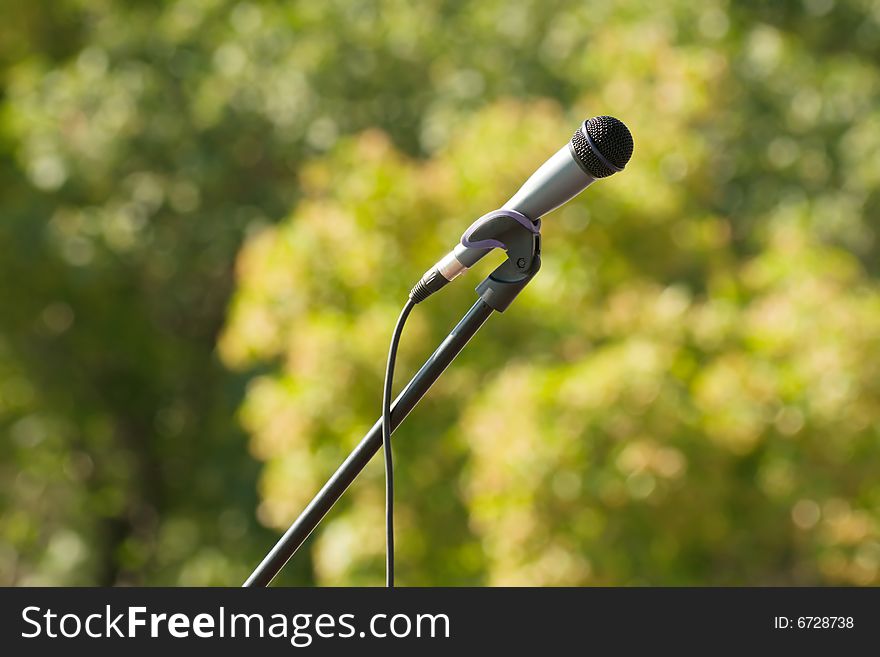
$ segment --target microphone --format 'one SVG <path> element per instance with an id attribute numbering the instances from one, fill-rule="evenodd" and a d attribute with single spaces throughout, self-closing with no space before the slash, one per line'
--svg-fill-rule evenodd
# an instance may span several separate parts
<path id="1" fill-rule="evenodd" d="M 537 169 L 514 195 L 495 214 L 505 214 L 525 224 L 530 222 L 532 231 L 537 232 L 537 222 L 541 217 L 569 201 L 597 180 L 623 170 L 630 159 L 634 145 L 632 135 L 624 123 L 612 116 L 597 116 L 584 121 L 569 141 Z M 471 243 L 467 238 L 475 223 L 457 246 L 428 270 L 409 295 L 417 304 L 466 271 L 495 247 L 504 245 L 498 243 L 488 246 Z"/>

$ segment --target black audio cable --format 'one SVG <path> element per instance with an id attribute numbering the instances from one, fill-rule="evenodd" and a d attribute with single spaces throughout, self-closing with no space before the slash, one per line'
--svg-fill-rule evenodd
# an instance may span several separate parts
<path id="1" fill-rule="evenodd" d="M 450 282 L 435 269 L 423 277 L 410 292 L 409 297 L 399 316 L 394 329 L 389 349 L 383 392 L 382 413 L 382 437 L 386 484 L 386 587 L 394 587 L 394 566 L 393 469 L 393 461 L 391 449 L 391 402 L 394 370 L 399 343 L 405 323 L 414 306 Z"/>
<path id="2" fill-rule="evenodd" d="M 389 350 L 384 385 L 382 413 L 382 431 L 386 486 L 386 587 L 394 587 L 394 541 L 393 518 L 393 464 L 391 448 L 391 403 L 393 376 L 398 347 L 404 325 L 416 302 L 410 297 L 401 312 L 394 330 Z"/>

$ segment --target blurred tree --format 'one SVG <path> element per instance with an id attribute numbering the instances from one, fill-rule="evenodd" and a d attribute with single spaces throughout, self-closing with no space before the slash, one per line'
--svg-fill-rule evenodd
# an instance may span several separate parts
<path id="1" fill-rule="evenodd" d="M 433 507 L 401 507 L 401 514 L 427 514 L 404 539 L 406 581 L 476 582 L 539 579 L 525 565 L 537 552 L 527 545 L 504 559 L 493 551 L 483 470 L 450 427 L 462 412 L 488 423 L 502 340 L 521 345 L 538 378 L 624 336 L 585 321 L 627 290 L 648 302 L 668 289 L 687 300 L 681 323 L 719 298 L 732 326 L 742 326 L 751 307 L 787 288 L 783 277 L 766 289 L 740 280 L 751 265 L 785 252 L 779 236 L 798 235 L 811 275 L 822 275 L 825 249 L 843 248 L 877 274 L 878 84 L 879 15 L 871 2 L 685 3 L 449 2 L 359 1 L 256 3 L 222 0 L 12 2 L 0 27 L 0 248 L 0 429 L 5 435 L 0 486 L 0 580 L 9 583 L 234 583 L 243 577 L 273 538 L 254 519 L 257 467 L 232 416 L 253 373 L 242 417 L 263 470 L 259 517 L 275 529 L 286 523 L 375 414 L 388 329 L 411 276 L 445 249 L 469 219 L 498 204 L 586 114 L 613 112 L 633 126 L 638 149 L 628 173 L 553 219 L 571 236 L 589 223 L 590 258 L 572 244 L 555 244 L 532 295 L 482 337 L 482 351 L 447 375 L 462 388 L 442 388 L 405 430 L 423 441 L 398 440 L 404 462 L 422 474 L 403 487 Z M 361 512 L 342 511 L 320 535 L 314 568 L 320 581 L 377 581 L 378 555 L 346 565 L 338 557 L 360 530 L 373 532 L 365 545 L 379 550 L 381 491 L 373 477 L 357 489 Z M 743 360 L 730 364 L 728 347 L 665 347 L 691 357 L 693 373 L 676 374 L 697 414 L 698 380 L 752 363 L 756 346 L 745 339 Z M 871 285 L 851 262 L 827 304 L 871 315 Z M 412 323 L 409 366 L 458 314 L 453 300 L 467 304 L 466 285 L 440 313 Z M 832 557 L 828 581 L 866 581 L 837 571 L 877 562 L 867 538 Z M 230 374 L 216 358 L 239 245 L 252 236 L 239 262 L 241 292 L 222 346 L 226 362 L 245 369 Z M 579 295 L 565 315 L 550 307 L 533 328 L 530 305 L 555 288 Z M 877 501 L 835 488 L 838 518 L 861 513 L 875 523 Z M 669 577 L 696 582 L 719 533 Z M 401 255 L 396 267 L 368 281 L 377 240 Z M 625 581 L 637 565 L 615 567 L 596 554 L 588 562 L 606 581 Z M 721 476 L 714 482 L 746 509 L 751 489 Z M 300 557 L 282 581 L 311 582 L 312 563 Z M 620 518 L 622 535 L 653 529 L 638 513 Z M 801 520 L 828 495 L 819 489 L 802 492 Z M 529 100 L 534 109 L 506 104 L 468 118 L 499 96 Z M 801 409 L 805 430 L 823 432 L 810 409 Z M 784 545 L 791 525 L 783 523 L 767 540 Z M 485 375 L 488 397 L 465 401 Z M 541 96 L 579 110 L 563 116 Z M 870 401 L 871 390 L 852 383 L 852 395 Z M 278 411 L 271 432 L 261 403 Z M 484 542 L 465 538 L 468 517 Z M 498 513 L 509 519 L 510 501 L 498 497 Z M 435 558 L 444 565 L 430 573 L 420 566 Z M 695 439 L 714 432 L 689 425 Z M 344 413 L 332 397 L 354 403 Z M 861 338 L 848 330 L 847 350 Z M 345 136 L 376 127 L 357 140 Z"/>

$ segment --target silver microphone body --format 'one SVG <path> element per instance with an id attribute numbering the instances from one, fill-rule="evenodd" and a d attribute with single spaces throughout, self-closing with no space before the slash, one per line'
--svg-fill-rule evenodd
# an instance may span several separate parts
<path id="1" fill-rule="evenodd" d="M 584 121 L 567 144 L 561 148 L 537 169 L 510 199 L 501 207 L 501 211 L 509 211 L 521 222 L 536 224 L 541 217 L 572 199 L 597 180 L 623 170 L 631 156 L 633 148 L 632 136 L 627 127 L 617 119 L 607 116 L 599 116 Z M 417 289 L 417 303 L 461 274 L 493 249 L 482 244 L 466 244 L 464 237 L 459 244 L 425 273 Z"/>
<path id="2" fill-rule="evenodd" d="M 566 144 L 536 170 L 514 195 L 501 208 L 514 210 L 523 214 L 534 222 L 544 215 L 561 206 L 579 194 L 596 180 L 583 169 L 574 156 L 570 145 Z"/>

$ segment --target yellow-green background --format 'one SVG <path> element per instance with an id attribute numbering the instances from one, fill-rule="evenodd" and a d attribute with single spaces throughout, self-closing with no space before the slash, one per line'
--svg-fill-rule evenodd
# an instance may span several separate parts
<path id="1" fill-rule="evenodd" d="M 502 2 L 318 0 L 276 3 L 225 1 L 3 0 L 0 36 L 0 584 L 239 584 L 378 416 L 386 342 L 408 289 L 478 215 L 495 208 L 590 115 L 613 114 L 629 124 L 637 144 L 629 167 L 544 220 L 544 269 L 508 312 L 492 319 L 396 435 L 398 580 L 408 585 L 880 584 L 880 74 L 880 4 L 875 0 Z M 288 584 L 381 584 L 383 569 L 383 472 L 378 459 L 364 473 L 278 580 Z M 473 287 L 495 262 L 488 262 L 414 312 L 402 344 L 397 381 L 407 379 L 474 299 Z"/>

